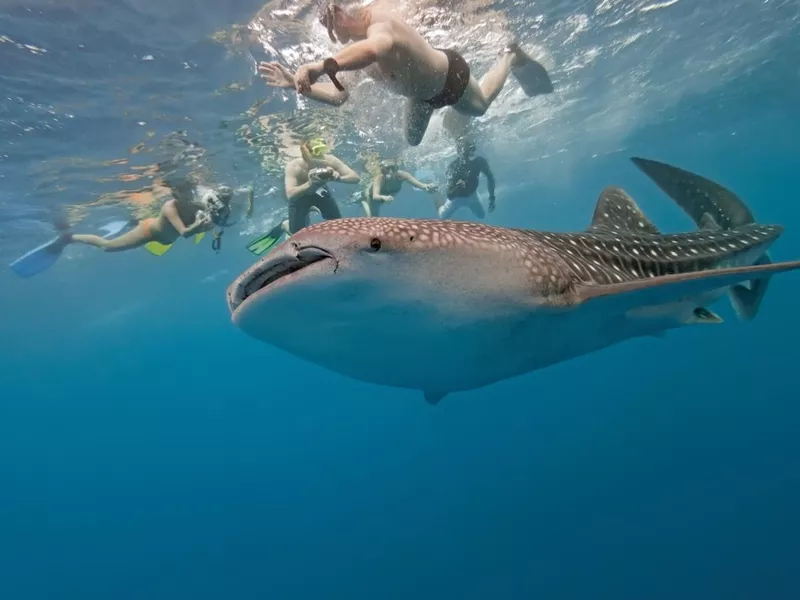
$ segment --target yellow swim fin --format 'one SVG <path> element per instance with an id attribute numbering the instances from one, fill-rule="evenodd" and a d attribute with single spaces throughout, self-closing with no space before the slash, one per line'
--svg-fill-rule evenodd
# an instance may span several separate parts
<path id="1" fill-rule="evenodd" d="M 147 251 L 156 256 L 161 256 L 165 254 L 172 246 L 172 244 L 165 245 L 155 241 L 151 241 L 144 246 Z"/>
<path id="2" fill-rule="evenodd" d="M 194 235 L 194 241 L 195 245 L 198 245 L 204 238 L 206 234 L 206 232 L 202 232 Z"/>

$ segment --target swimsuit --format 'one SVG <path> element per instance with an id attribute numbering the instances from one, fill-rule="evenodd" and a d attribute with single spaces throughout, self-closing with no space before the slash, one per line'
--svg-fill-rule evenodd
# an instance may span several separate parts
<path id="1" fill-rule="evenodd" d="M 140 225 L 142 229 L 149 239 L 153 239 L 153 232 L 154 226 L 157 222 L 157 218 L 148 218 L 140 221 Z"/>
<path id="2" fill-rule="evenodd" d="M 444 87 L 441 93 L 425 102 L 436 110 L 448 106 L 455 105 L 461 98 L 466 90 L 470 80 L 470 69 L 468 64 L 464 58 L 458 53 L 452 50 L 438 49 L 448 57 L 448 70 Z"/>
<path id="3" fill-rule="evenodd" d="M 315 191 L 306 194 L 289 202 L 289 228 L 292 234 L 302 229 L 307 226 L 309 214 L 313 206 L 316 206 L 324 219 L 328 220 L 341 218 L 341 213 L 339 208 L 327 186 L 322 186 Z"/>

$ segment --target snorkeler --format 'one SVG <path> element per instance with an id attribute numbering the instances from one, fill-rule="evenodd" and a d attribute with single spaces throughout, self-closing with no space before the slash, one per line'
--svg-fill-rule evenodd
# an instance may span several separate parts
<path id="1" fill-rule="evenodd" d="M 506 47 L 499 61 L 484 77 L 480 83 L 471 75 L 470 67 L 464 58 L 454 50 L 432 48 L 422 36 L 404 21 L 393 15 L 393 3 L 386 0 L 376 0 L 364 7 L 358 2 L 339 3 L 333 0 L 320 9 L 319 21 L 326 27 L 331 41 L 348 44 L 336 56 L 301 66 L 294 74 L 278 63 L 260 62 L 258 69 L 268 85 L 285 88 L 294 87 L 298 93 L 333 106 L 340 106 L 350 97 L 337 78 L 339 72 L 368 70 L 369 75 L 385 84 L 397 93 L 407 98 L 405 113 L 406 139 L 411 146 L 421 144 L 434 110 L 450 106 L 460 113 L 473 117 L 484 115 L 501 90 L 512 71 L 529 97 L 553 92 L 553 88 L 546 70 L 513 42 Z M 328 75 L 333 84 L 316 82 L 324 75 Z"/>
<path id="2" fill-rule="evenodd" d="M 477 218 L 481 219 L 485 218 L 485 211 L 477 192 L 481 172 L 486 177 L 489 194 L 488 212 L 492 212 L 495 208 L 495 179 L 486 159 L 480 156 L 474 157 L 475 149 L 475 144 L 471 142 L 459 144 L 458 151 L 458 157 L 446 169 L 446 190 L 447 200 L 436 208 L 440 219 L 449 219 L 461 206 L 467 206 Z"/>
<path id="3" fill-rule="evenodd" d="M 142 220 L 131 230 L 117 237 L 109 239 L 89 234 L 69 234 L 69 243 L 79 243 L 97 247 L 107 252 L 117 252 L 145 246 L 151 253 L 159 256 L 164 254 L 179 237 L 186 238 L 206 233 L 218 227 L 219 231 L 214 233 L 214 249 L 218 251 L 221 233 L 224 227 L 230 226 L 231 204 L 233 190 L 225 185 L 215 189 L 202 186 L 196 186 L 185 180 L 169 184 L 173 197 L 162 205 L 159 216 Z M 249 193 L 248 213 L 252 213 L 252 192 Z"/>
<path id="4" fill-rule="evenodd" d="M 214 189 L 195 185 L 185 179 L 173 182 L 167 181 L 172 197 L 163 204 L 157 217 L 132 222 L 133 228 L 117 237 L 112 237 L 130 226 L 131 222 L 119 221 L 100 228 L 106 232 L 105 236 L 72 233 L 65 219 L 55 225 L 60 232 L 58 237 L 29 252 L 12 263 L 10 267 L 21 277 L 30 277 L 44 271 L 55 263 L 66 246 L 75 243 L 88 245 L 99 248 L 106 252 L 119 252 L 144 247 L 154 255 L 160 256 L 167 252 L 178 238 L 195 237 L 195 244 L 199 242 L 206 233 L 218 227 L 218 231 L 213 233 L 214 241 L 211 246 L 219 252 L 223 228 L 231 225 L 231 201 L 235 191 L 225 185 Z M 252 213 L 252 189 L 244 188 L 248 193 L 248 214 Z"/>
<path id="5" fill-rule="evenodd" d="M 308 225 L 310 213 L 316 208 L 324 220 L 328 220 L 341 218 L 341 212 L 328 186 L 332 182 L 356 184 L 361 180 L 358 173 L 332 154 L 323 139 L 313 139 L 304 143 L 300 148 L 301 156 L 288 162 L 284 174 L 285 192 L 288 205 L 289 217 L 266 234 L 249 243 L 247 248 L 256 255 L 263 254 L 279 242 L 283 234 L 292 235 Z"/>
<path id="6" fill-rule="evenodd" d="M 397 163 L 391 160 L 384 160 L 380 162 L 380 173 L 374 178 L 363 192 L 361 203 L 362 203 L 366 217 L 379 216 L 381 204 L 392 202 L 396 194 L 400 192 L 404 181 L 418 189 L 431 193 L 435 193 L 438 187 L 434 184 L 425 184 L 420 182 L 409 173 L 399 169 Z"/>

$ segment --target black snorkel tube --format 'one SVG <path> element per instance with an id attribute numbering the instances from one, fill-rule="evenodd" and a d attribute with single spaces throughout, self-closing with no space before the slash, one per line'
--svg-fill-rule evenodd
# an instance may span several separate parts
<path id="1" fill-rule="evenodd" d="M 214 209 L 211 213 L 211 221 L 220 229 L 211 232 L 212 240 L 212 249 L 217 253 L 219 253 L 221 249 L 221 241 L 224 229 L 228 224 L 228 220 L 231 214 L 230 207 L 222 203 L 222 206 Z"/>

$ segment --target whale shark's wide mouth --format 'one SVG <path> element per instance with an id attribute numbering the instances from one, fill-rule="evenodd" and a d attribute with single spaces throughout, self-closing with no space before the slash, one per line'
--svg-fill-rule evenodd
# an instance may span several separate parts
<path id="1" fill-rule="evenodd" d="M 321 261 L 331 260 L 335 261 L 335 257 L 329 252 L 323 248 L 312 246 L 304 246 L 295 250 L 292 246 L 292 252 L 283 252 L 274 257 L 268 258 L 254 265 L 237 278 L 228 289 L 227 298 L 229 308 L 232 314 L 250 298 L 268 289 L 273 290 L 278 284 L 284 284 L 299 272 Z"/>

